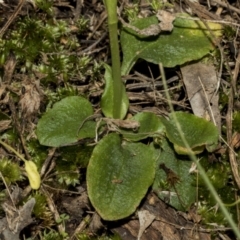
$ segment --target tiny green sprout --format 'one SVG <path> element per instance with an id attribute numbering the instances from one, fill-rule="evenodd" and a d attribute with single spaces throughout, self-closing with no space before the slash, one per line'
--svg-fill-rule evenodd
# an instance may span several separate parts
<path id="1" fill-rule="evenodd" d="M 69 215 L 65 214 L 61 214 L 60 216 L 56 221 L 58 224 L 63 223 L 65 223 L 68 219 L 69 221 L 70 216 L 69 218 Z"/>
<path id="2" fill-rule="evenodd" d="M 154 0 L 150 1 L 148 0 L 148 1 L 152 8 L 156 11 L 163 9 L 167 7 L 173 7 L 173 5 L 168 2 L 160 0 Z"/>
<path id="3" fill-rule="evenodd" d="M 135 20 L 137 19 L 137 15 L 139 11 L 139 5 L 138 3 L 134 4 L 135 3 L 127 5 L 124 11 L 124 16 L 125 14 L 127 18 L 130 22 Z"/>
<path id="4" fill-rule="evenodd" d="M 69 187 L 69 185 L 76 186 L 74 185 L 79 184 L 79 179 L 80 177 L 78 172 L 76 171 L 62 171 L 61 173 L 60 171 L 58 175 L 57 173 L 58 181 L 59 183 L 68 185 Z"/>
<path id="5" fill-rule="evenodd" d="M 79 18 L 76 22 L 76 26 L 78 29 L 78 33 L 82 33 L 85 29 L 86 30 L 89 20 L 84 18 L 85 17 L 83 17 Z"/>
<path id="6" fill-rule="evenodd" d="M 61 214 L 59 219 L 56 220 L 57 224 L 63 224 L 65 227 L 66 220 L 67 222 L 70 218 L 69 215 L 65 214 Z M 60 233 L 63 238 L 66 239 L 68 236 L 69 235 L 65 232 L 62 232 Z"/>
<path id="7" fill-rule="evenodd" d="M 37 7 L 45 12 L 49 15 L 51 15 L 49 16 L 53 15 L 54 11 L 53 13 L 53 1 L 51 0 L 35 0 L 35 3 Z"/>
<path id="8" fill-rule="evenodd" d="M 230 37 L 230 40 L 234 39 L 236 35 L 236 30 L 230 26 L 226 25 L 224 28 L 224 34 L 228 39 L 228 41 Z"/>
<path id="9" fill-rule="evenodd" d="M 64 232 L 65 233 L 59 233 L 52 229 L 50 231 L 48 230 L 44 230 L 44 233 L 42 237 L 41 235 L 41 239 L 44 240 L 56 240 L 54 239 L 60 240 L 64 240 L 68 239 L 67 236 L 68 238 L 68 234 Z"/>

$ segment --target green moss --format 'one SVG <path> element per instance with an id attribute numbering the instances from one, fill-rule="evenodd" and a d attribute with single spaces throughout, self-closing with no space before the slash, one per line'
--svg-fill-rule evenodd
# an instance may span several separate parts
<path id="1" fill-rule="evenodd" d="M 80 46 L 76 34 L 71 33 L 68 23 L 62 20 L 48 19 L 39 19 L 39 17 L 32 16 L 21 19 L 17 24 L 16 29 L 10 33 L 9 39 L 6 40 L 0 39 L 0 67 L 4 64 L 9 53 L 12 52 L 16 55 L 21 72 L 25 73 L 34 72 L 38 72 L 46 76 L 41 80 L 48 80 L 46 81 L 56 82 L 60 80 L 67 81 L 72 78 L 77 78 L 80 71 L 83 75 L 87 72 L 87 67 L 91 60 L 89 57 L 85 56 L 81 57 L 77 56 L 76 51 Z M 78 24 L 84 28 L 85 20 L 81 21 L 79 20 Z"/>
<path id="2" fill-rule="evenodd" d="M 236 34 L 236 30 L 230 26 L 229 25 L 225 25 L 224 28 L 224 34 L 227 38 L 231 38 L 231 39 L 235 38 Z"/>
<path id="3" fill-rule="evenodd" d="M 118 234 L 106 235 L 108 236 L 104 235 L 99 237 L 93 237 L 89 236 L 89 234 L 83 232 L 83 233 L 78 234 L 76 237 L 77 240 L 121 240 L 121 238 Z"/>
<path id="4" fill-rule="evenodd" d="M 78 166 L 83 167 L 87 167 L 87 166 L 93 150 L 95 148 L 92 146 L 87 146 L 84 145 L 80 146 L 72 146 L 64 147 L 60 149 L 62 158 L 69 162 L 73 162 L 77 164 Z"/>
<path id="5" fill-rule="evenodd" d="M 220 109 L 222 109 L 227 106 L 228 102 L 228 95 L 222 91 L 221 91 L 219 95 L 219 105 Z"/>
<path id="6" fill-rule="evenodd" d="M 43 146 L 39 144 L 38 140 L 34 139 L 32 139 L 28 142 L 27 143 L 27 149 L 29 153 L 39 169 L 40 169 L 42 165 L 47 157 L 47 147 Z"/>
<path id="7" fill-rule="evenodd" d="M 34 197 L 36 201 L 35 205 L 33 209 L 33 214 L 34 214 L 36 218 L 41 219 L 42 221 L 41 225 L 47 228 L 52 227 L 50 226 L 54 225 L 53 215 L 52 214 L 48 207 L 46 198 L 47 197 L 42 194 L 38 192 L 37 192 L 31 197 Z"/>
<path id="8" fill-rule="evenodd" d="M 48 88 L 45 92 L 45 94 L 48 100 L 47 110 L 46 111 L 50 108 L 51 108 L 53 104 L 65 98 L 65 97 L 74 96 L 78 95 L 78 92 L 76 88 L 75 88 L 71 85 L 65 82 L 64 87 L 59 87 L 55 90 L 57 91 L 52 91 L 49 89 Z"/>
<path id="9" fill-rule="evenodd" d="M 235 112 L 233 115 L 233 124 L 232 122 L 233 126 L 233 129 L 238 132 L 240 132 L 240 112 Z"/>
<path id="10" fill-rule="evenodd" d="M 50 15 L 53 15 L 53 0 L 35 0 L 35 3 L 38 8 Z"/>
<path id="11" fill-rule="evenodd" d="M 59 233 L 54 230 L 51 229 L 49 232 L 49 230 L 45 230 L 42 237 L 40 238 L 43 240 L 65 240 L 69 238 L 66 238 L 66 236 Z"/>
<path id="12" fill-rule="evenodd" d="M 18 164 L 11 161 L 7 159 L 4 158 L 0 160 L 0 171 L 3 176 L 5 181 L 7 184 L 16 183 L 16 181 L 18 181 L 22 179 L 21 172 L 21 170 Z"/>

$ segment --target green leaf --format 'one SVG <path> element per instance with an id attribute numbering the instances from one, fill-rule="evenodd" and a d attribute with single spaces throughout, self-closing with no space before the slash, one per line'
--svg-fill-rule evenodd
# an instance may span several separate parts
<path id="1" fill-rule="evenodd" d="M 101 98 L 101 105 L 102 111 L 106 117 L 111 118 L 113 118 L 113 110 L 114 106 L 113 95 L 113 85 L 112 72 L 111 67 L 106 64 L 104 64 L 105 68 L 105 77 L 104 75 L 105 81 L 105 88 Z M 125 87 L 123 87 L 122 90 L 122 96 L 121 112 L 120 119 L 122 119 L 125 117 L 128 110 L 129 102 L 126 92 Z"/>
<path id="2" fill-rule="evenodd" d="M 116 220 L 124 218 L 128 216 L 134 212 L 140 203 L 153 181 L 155 173 L 155 156 L 152 148 L 141 143 L 136 143 L 122 142 L 118 134 L 113 133 L 104 137 L 95 148 L 91 157 L 87 171 L 87 184 L 89 197 L 93 205 L 102 218 L 106 220 Z"/>
<path id="3" fill-rule="evenodd" d="M 188 210 L 189 207 L 195 202 L 196 198 L 196 188 L 194 187 L 195 183 L 195 176 L 190 174 L 189 170 L 191 167 L 192 161 L 187 161 L 183 159 L 179 159 L 176 155 L 170 143 L 166 139 L 161 145 L 162 151 L 159 158 L 158 158 L 156 174 L 155 179 L 153 186 L 154 191 L 158 194 L 158 197 L 165 201 L 177 209 L 183 211 Z M 179 177 L 179 180 L 174 187 L 170 185 L 166 173 L 158 165 L 163 164 L 172 171 Z"/>
<path id="4" fill-rule="evenodd" d="M 129 119 L 131 120 L 135 120 L 139 122 L 140 123 L 140 127 L 136 131 L 128 130 L 120 130 L 120 132 L 123 136 L 125 139 L 133 141 L 138 141 L 146 138 L 149 137 L 159 136 L 159 134 L 162 134 L 164 130 L 164 126 L 159 117 L 157 117 L 154 113 L 148 112 L 137 113 L 133 118 Z"/>
<path id="5" fill-rule="evenodd" d="M 93 115 L 93 110 L 90 102 L 84 98 L 79 96 L 70 96 L 72 97 L 67 97 L 58 102 L 46 113 L 43 116 L 39 121 L 37 127 L 37 135 L 39 140 L 42 145 L 57 147 L 64 145 L 70 144 L 76 142 L 80 139 L 85 138 L 90 138 L 95 136 L 95 122 L 91 121 L 85 121 L 87 117 Z M 79 127 L 80 128 L 79 135 L 78 133 Z"/>
<path id="6" fill-rule="evenodd" d="M 179 154 L 189 154 L 189 153 L 179 133 L 174 117 L 174 114 L 181 128 L 183 134 L 190 147 L 195 154 L 201 153 L 204 149 L 206 145 L 207 151 L 212 151 L 216 148 L 218 141 L 219 134 L 216 126 L 212 123 L 202 118 L 196 116 L 192 114 L 181 112 L 176 112 L 169 115 L 170 119 L 168 120 L 162 118 L 163 123 L 166 128 L 166 133 L 168 138 L 174 145 L 175 151 Z"/>
<path id="7" fill-rule="evenodd" d="M 174 67 L 177 65 L 181 65 L 189 61 L 200 59 L 214 49 L 215 47 L 211 39 L 212 37 L 210 33 L 206 28 L 203 22 L 181 18 L 183 17 L 187 18 L 189 16 L 181 14 L 174 22 L 174 30 L 170 33 L 162 32 L 159 36 L 155 37 L 140 38 L 137 34 L 132 34 L 132 30 L 124 29 L 121 34 L 121 43 L 123 52 L 122 75 L 128 74 L 135 62 L 140 58 L 152 63 L 159 64 L 160 62 L 166 67 Z M 154 16 L 152 17 L 140 19 L 132 24 L 140 29 L 146 28 L 152 24 L 158 24 L 158 19 Z M 222 28 L 220 24 L 212 23 L 208 23 L 209 28 L 211 29 L 216 38 L 221 35 L 221 30 Z"/>

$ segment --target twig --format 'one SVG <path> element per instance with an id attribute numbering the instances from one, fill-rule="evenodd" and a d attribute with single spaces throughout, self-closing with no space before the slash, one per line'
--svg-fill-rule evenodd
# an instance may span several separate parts
<path id="1" fill-rule="evenodd" d="M 210 181 L 204 169 L 201 165 L 197 160 L 196 157 L 192 151 L 182 131 L 181 126 L 179 123 L 175 114 L 173 114 L 173 119 L 175 122 L 177 129 L 182 140 L 184 144 L 190 153 L 189 156 L 196 164 L 200 172 L 205 183 L 212 195 L 215 199 L 223 213 L 226 219 L 234 232 L 239 239 L 240 237 L 240 233 L 238 227 L 230 215 L 219 196 L 214 187 Z M 169 92 L 167 91 L 167 87 L 165 75 L 164 71 L 163 66 L 162 64 L 159 64 L 159 66 L 163 81 L 164 85 L 164 89 L 166 90 L 166 95 L 169 105 L 171 112 L 174 112 L 173 106 L 172 106 Z M 238 167 L 237 165 L 236 171 L 238 171 Z M 231 122 L 231 117 L 230 120 Z"/>
<path id="2" fill-rule="evenodd" d="M 216 120 L 213 113 L 212 108 L 210 104 L 209 100 L 207 96 L 206 91 L 200 77 L 198 79 L 201 85 L 202 89 L 204 93 L 205 99 L 208 105 L 208 108 L 211 115 L 211 118 L 215 126 L 217 126 Z M 237 156 L 236 152 L 234 151 L 233 147 L 230 146 L 221 135 L 220 138 L 233 153 Z"/>
<path id="3" fill-rule="evenodd" d="M 240 24 L 238 23 L 233 22 L 229 21 L 221 20 L 213 20 L 201 19 L 197 17 L 180 16 L 177 16 L 177 18 L 188 19 L 186 20 L 200 21 L 205 22 L 216 23 L 228 25 L 232 25 L 238 27 L 240 27 Z"/>
<path id="4" fill-rule="evenodd" d="M 16 108 L 12 99 L 10 97 L 9 102 L 9 106 L 12 113 L 13 120 L 15 125 L 15 127 L 20 138 L 24 152 L 26 156 L 27 161 L 28 160 L 32 158 L 31 157 L 28 152 L 27 150 L 26 143 L 26 142 L 22 134 L 21 129 L 17 116 L 16 112 Z"/>
<path id="5" fill-rule="evenodd" d="M 60 219 L 60 216 L 58 212 L 55 204 L 53 200 L 52 199 L 52 198 L 47 190 L 46 190 L 42 185 L 41 190 L 45 197 L 46 195 L 46 200 L 49 208 L 53 215 L 56 222 Z M 57 226 L 59 232 L 61 233 L 65 232 L 65 228 L 63 223 L 59 223 Z"/>
<path id="6" fill-rule="evenodd" d="M 238 60 L 235 66 L 234 75 L 232 78 L 231 85 L 229 93 L 228 109 L 226 118 L 227 132 L 227 141 L 230 147 L 229 150 L 229 159 L 233 175 L 238 188 L 239 190 L 240 188 L 240 178 L 238 170 L 239 168 L 236 158 L 236 153 L 235 155 L 233 150 L 232 152 L 233 145 L 232 138 L 232 129 L 233 131 L 232 124 L 232 119 L 233 105 L 234 87 L 234 83 L 236 82 L 236 78 L 239 76 L 235 74 L 239 71 L 239 65 Z M 240 56 L 237 57 L 240 58 Z"/>
<path id="7" fill-rule="evenodd" d="M 210 0 L 218 4 L 223 7 L 228 8 L 231 10 L 236 12 L 236 13 L 240 14 L 240 9 L 234 7 L 230 5 L 225 3 L 224 1 L 216 0 Z"/>
<path id="8" fill-rule="evenodd" d="M 238 53 L 238 56 L 237 56 L 234 70 L 233 75 L 233 79 L 232 86 L 234 90 L 234 93 L 237 94 L 237 88 L 236 86 L 239 72 L 240 64 L 240 53 Z"/>
<path id="9" fill-rule="evenodd" d="M 98 25 L 96 26 L 88 37 L 87 40 L 91 38 L 96 32 L 98 29 L 103 23 L 107 18 L 107 13 L 104 13 L 104 14 L 100 20 L 99 21 Z M 107 34 L 106 32 L 105 34 Z"/>
<path id="10" fill-rule="evenodd" d="M 81 51 L 79 51 L 81 52 L 76 54 L 78 55 L 82 55 L 84 53 L 88 53 L 90 51 L 100 43 L 107 35 L 107 33 L 104 33 L 102 36 L 91 45 L 85 49 Z M 92 51 L 91 53 L 93 53 Z"/>
<path id="11" fill-rule="evenodd" d="M 14 12 L 3 27 L 0 31 L 0 38 L 1 38 L 7 29 L 14 20 L 20 11 L 25 1 L 26 0 L 20 0 L 18 6 L 17 6 L 15 11 Z"/>
<path id="12" fill-rule="evenodd" d="M 76 238 L 76 236 L 77 234 L 82 232 L 86 227 L 89 222 L 90 222 L 91 216 L 89 215 L 87 215 L 81 222 L 74 232 L 70 238 L 70 240 L 74 240 L 72 239 Z"/>
<path id="13" fill-rule="evenodd" d="M 2 174 L 1 170 L 0 172 L 0 176 L 5 186 L 8 193 L 10 199 L 14 208 L 17 209 L 15 203 L 14 199 L 13 199 L 8 186 L 3 175 Z"/>
<path id="14" fill-rule="evenodd" d="M 43 166 L 42 166 L 40 174 L 42 178 L 44 176 L 49 166 L 49 164 L 53 157 L 55 153 L 56 149 L 57 148 L 51 148 L 49 151 L 48 155 L 45 161 L 44 162 Z"/>
<path id="15" fill-rule="evenodd" d="M 0 139 L 0 144 L 4 146 L 7 150 L 12 152 L 19 158 L 23 161 L 26 162 L 27 160 L 13 148 L 9 145 L 5 143 L 1 140 Z"/>
<path id="16" fill-rule="evenodd" d="M 183 230 L 187 230 L 192 231 L 192 227 L 184 227 L 184 226 L 169 222 L 160 217 L 156 217 L 156 221 L 159 221 L 170 225 L 173 226 L 178 229 Z M 211 233 L 211 232 L 226 231 L 231 230 L 231 228 L 227 227 L 220 227 L 211 229 L 207 229 L 200 227 L 199 226 L 198 231 L 202 232 Z"/>
<path id="17" fill-rule="evenodd" d="M 208 113 L 212 114 L 211 115 L 212 122 L 213 122 L 216 127 L 217 125 L 213 112 L 211 107 L 210 104 L 207 94 L 205 90 L 205 88 L 200 77 L 198 77 L 198 79 L 202 88 L 206 101 L 208 105 Z"/>
<path id="18" fill-rule="evenodd" d="M 74 21 L 77 21 L 79 19 L 81 12 L 83 4 L 83 1 L 85 0 L 77 0 L 76 3 L 75 15 L 74 13 L 75 17 L 74 15 Z"/>

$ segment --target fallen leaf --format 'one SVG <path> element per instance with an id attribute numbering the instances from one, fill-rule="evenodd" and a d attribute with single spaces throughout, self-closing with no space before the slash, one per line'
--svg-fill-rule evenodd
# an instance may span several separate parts
<path id="1" fill-rule="evenodd" d="M 163 10 L 159 10 L 156 16 L 157 16 L 158 20 L 160 21 L 159 25 L 162 31 L 167 31 L 171 32 L 174 26 L 173 25 L 173 21 L 174 21 L 176 17 L 171 13 Z"/>
<path id="2" fill-rule="evenodd" d="M 238 149 L 240 146 L 240 133 L 236 132 L 235 132 L 232 137 L 231 143 L 231 147 L 232 146 L 236 149 Z"/>
<path id="3" fill-rule="evenodd" d="M 19 104 L 22 110 L 23 114 L 24 117 L 28 117 L 33 115 L 33 114 L 38 112 L 40 105 L 41 96 L 40 95 L 39 88 L 37 85 L 37 84 L 30 83 L 23 86 L 25 90 L 23 91 L 25 92 L 21 97 Z"/>
<path id="4" fill-rule="evenodd" d="M 221 118 L 218 101 L 219 101 L 219 97 L 218 93 L 215 93 L 218 82 L 215 67 L 211 64 L 205 64 L 198 62 L 197 63 L 189 64 L 185 66 L 181 67 L 181 70 L 188 97 L 193 111 L 196 116 L 201 117 L 206 119 L 210 118 L 213 123 L 217 126 L 220 131 L 221 127 Z"/>
<path id="5" fill-rule="evenodd" d="M 140 240 L 142 235 L 144 231 L 148 228 L 155 218 L 155 216 L 148 211 L 147 210 L 143 210 L 138 212 L 140 228 L 138 234 L 138 240 Z"/>

